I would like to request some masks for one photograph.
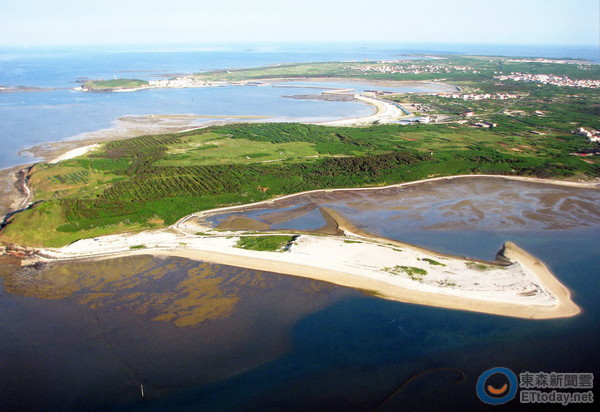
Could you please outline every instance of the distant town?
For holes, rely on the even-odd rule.
[[[541,74],[526,74],[517,72],[506,75],[494,76],[494,78],[503,81],[509,80],[516,81],[532,82],[547,85],[552,85],[564,87],[593,88],[600,88],[600,80],[578,80],[572,79],[566,76],[560,76]]]
[[[343,70],[357,71],[362,73],[366,73],[370,72],[374,73],[391,74],[411,74],[434,73],[450,73],[457,72],[480,73],[475,68],[466,66],[455,66],[425,65],[417,65],[399,66],[393,65],[373,66],[370,65],[366,66],[344,66]],[[393,62],[377,62],[378,64],[391,63]]]
[[[477,94],[471,93],[459,94],[455,93],[449,94],[443,93],[439,93],[438,96],[448,98],[457,99],[461,99],[467,101],[490,100],[502,100],[515,99],[527,96],[528,95],[519,94],[499,93],[491,94],[487,93],[483,94]]]

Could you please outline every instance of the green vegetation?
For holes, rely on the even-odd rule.
[[[400,275],[405,274],[412,280],[418,281],[422,281],[423,276],[427,275],[428,272],[424,269],[408,266],[402,266],[398,265],[393,267],[388,268],[384,268],[383,270],[393,275]]]
[[[265,67],[235,70],[222,70],[195,74],[193,77],[199,80],[210,81],[237,81],[286,77],[337,77],[348,76],[349,72],[343,68],[349,63],[339,62],[325,62],[322,63],[283,64]]]
[[[30,182],[36,201],[44,201],[31,209],[18,214],[2,233],[2,241],[33,246],[60,246],[81,238],[160,227],[174,223],[178,219],[193,212],[225,206],[264,200],[275,196],[315,189],[383,185],[416,180],[433,176],[484,173],[548,177],[600,176],[598,164],[585,162],[568,153],[590,145],[580,136],[561,134],[559,140],[523,132],[509,141],[503,131],[485,131],[462,125],[386,125],[363,128],[333,127],[293,124],[245,124],[209,128],[185,133],[141,137],[105,143],[102,150],[86,157],[72,159],[53,165],[39,164],[33,170]],[[227,148],[196,149],[207,142],[232,141],[238,140],[255,144],[274,156],[290,144],[303,144],[317,154],[263,163],[267,157],[249,158],[245,155],[227,157]],[[516,152],[500,144],[504,140],[536,149]],[[221,151],[223,156],[216,153],[202,157],[212,151]],[[183,155],[191,156],[195,161],[182,159]]]
[[[133,245],[135,246],[130,246],[130,249],[134,250],[139,249],[144,249],[147,247],[144,245]]]
[[[344,243],[351,244],[359,244],[364,243],[360,241],[348,240],[344,240]]]
[[[432,259],[428,258],[423,258],[422,261],[425,261],[431,264],[432,265],[442,266],[446,266],[446,265],[442,263]]]
[[[532,62],[507,62],[508,58],[500,57],[470,56],[439,56],[443,59],[432,60],[428,58],[389,62],[365,61],[282,64],[265,67],[197,73],[192,76],[198,80],[213,81],[232,81],[255,80],[274,78],[354,78],[380,80],[402,80],[415,81],[444,79],[449,82],[466,82],[479,83],[489,81],[494,75],[507,74],[518,72],[528,74],[551,74],[557,76],[565,76],[575,79],[599,79],[600,68],[594,65]],[[381,67],[392,68],[394,72],[384,72],[376,70]]]
[[[467,262],[467,267],[468,267],[475,270],[482,271],[487,271],[495,269],[498,269],[498,267],[490,265],[480,263],[476,262]]]
[[[226,134],[208,133],[191,137],[169,147],[166,158],[156,164],[163,166],[170,166],[174,165],[181,166],[238,163],[244,164],[260,162],[265,163],[284,160],[291,161],[320,154],[313,143],[305,142],[288,142],[284,143],[272,142],[268,144],[262,141],[237,137],[230,137]]]
[[[595,149],[596,145],[571,132],[577,128],[600,129],[600,96],[596,89],[569,88],[493,79],[494,75],[513,72],[558,74],[575,79],[600,78],[600,67],[572,64],[506,62],[502,58],[453,57],[440,60],[425,60],[393,64],[406,68],[412,64],[437,66],[436,72],[386,74],[345,68],[385,65],[371,62],[299,64],[196,75],[207,80],[232,80],[283,76],[348,77],[401,80],[441,79],[460,86],[464,93],[482,94],[507,93],[518,94],[518,98],[468,101],[433,95],[401,95],[388,97],[393,100],[417,105],[417,112],[449,123],[401,125],[375,125],[361,128],[316,126],[290,123],[242,124],[214,127],[182,133],[148,136],[105,143],[102,149],[90,155],[53,164],[38,164],[33,168],[29,182],[34,194],[35,207],[13,216],[0,235],[0,241],[32,246],[61,246],[82,238],[163,227],[192,212],[258,201],[305,190],[386,185],[439,176],[467,174],[487,174],[579,179],[600,178],[600,163],[596,156],[582,158],[571,154]],[[121,79],[92,83],[104,87],[136,87],[138,81]],[[497,128],[474,127],[473,122],[494,122]],[[476,112],[472,119],[461,116],[466,111]]]
[[[111,80],[94,80],[88,81],[83,84],[83,88],[93,91],[110,91],[114,90],[136,88],[146,86],[148,85],[148,81],[137,79],[113,79]]]
[[[296,238],[298,236],[278,235],[268,235],[264,236],[247,236],[241,237],[235,247],[258,251],[274,251],[281,252],[286,250]]]

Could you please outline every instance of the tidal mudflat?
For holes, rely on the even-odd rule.
[[[432,248],[438,251],[492,260],[496,250],[487,250],[483,256],[480,248],[472,245],[470,250],[453,242],[440,246],[439,238],[451,232],[460,232],[464,237],[483,236],[487,233],[499,239],[504,233],[509,241],[513,234],[529,232],[553,234],[557,231],[585,228],[597,228],[600,223],[600,190],[592,187],[580,187],[546,183],[542,181],[520,181],[497,177],[466,176],[432,181],[419,182],[403,186],[377,189],[328,190],[292,196],[266,204],[208,215],[201,219],[201,223],[224,229],[275,230],[285,229],[316,230],[328,227],[325,219],[319,211],[320,207],[327,207],[337,211],[357,227],[375,235]],[[433,232],[438,239],[431,242]]]

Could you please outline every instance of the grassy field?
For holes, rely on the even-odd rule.
[[[193,75],[196,79],[210,81],[236,81],[288,77],[340,77],[370,79],[419,81],[420,80],[438,80],[442,79],[452,82],[467,82],[478,83],[487,81],[496,75],[517,72],[528,74],[549,74],[559,76],[567,76],[574,79],[598,79],[600,74],[600,68],[596,65],[552,63],[544,62],[510,62],[508,58],[502,57],[470,56],[442,56],[438,59],[420,58],[414,56],[410,59],[403,59],[399,57],[397,61],[389,62],[370,61],[332,62],[282,64],[265,67],[244,69],[233,69],[199,73]],[[383,67],[392,68],[395,72],[383,72],[375,69]]]
[[[520,97],[506,100],[488,99],[469,101],[433,95],[397,95],[389,99],[419,105],[421,114],[444,117],[449,124],[375,125],[361,128],[316,126],[290,123],[236,124],[174,134],[147,136],[105,143],[95,154],[52,164],[38,164],[33,168],[29,183],[34,193],[35,206],[14,216],[0,235],[1,242],[35,246],[62,246],[80,238],[166,226],[189,213],[213,208],[253,202],[305,190],[385,185],[441,176],[478,173],[580,179],[600,177],[598,156],[584,158],[570,154],[597,147],[572,131],[579,127],[600,129],[600,97],[596,90],[511,82],[499,83],[491,77],[501,69],[536,72],[544,70],[575,78],[597,73],[599,69],[573,64],[503,63],[495,58],[455,58],[425,63],[464,68],[435,73],[416,74],[459,84],[465,93],[514,93]],[[314,64],[280,66],[227,73],[214,72],[202,76],[240,76],[253,77],[312,73],[318,77],[335,74],[349,63],[318,63]],[[496,123],[494,128],[475,127],[474,123],[484,121]],[[371,75],[377,77],[406,80],[406,75]],[[474,111],[472,118],[460,116],[466,111]]]
[[[203,134],[191,136],[183,142],[170,147],[165,158],[156,164],[163,166],[184,166],[216,164],[270,162],[275,161],[301,159],[319,154],[314,143],[302,142],[277,143],[273,142],[268,143],[246,139],[229,137],[225,134],[210,133],[208,138]]]
[[[148,81],[137,79],[112,79],[110,80],[93,80],[85,82],[82,86],[86,89],[94,91],[105,91],[123,89],[136,88],[146,86],[148,85]]]
[[[266,236],[242,236],[235,247],[251,250],[262,251],[283,251],[295,238],[295,236],[281,235],[268,235]]]

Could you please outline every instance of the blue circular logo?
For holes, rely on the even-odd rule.
[[[516,394],[518,386],[517,377],[510,369],[502,367],[497,367],[485,371],[478,379],[476,387],[476,392],[480,400],[491,405],[499,405],[508,402],[514,398]],[[487,384],[488,379],[494,375],[503,375],[504,378],[499,378],[506,381],[498,387],[491,384]]]

